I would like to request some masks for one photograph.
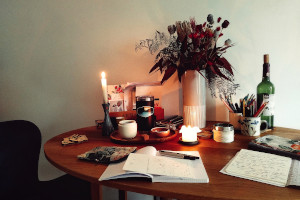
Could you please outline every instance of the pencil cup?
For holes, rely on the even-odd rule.
[[[229,123],[233,125],[235,131],[236,130],[241,130],[241,124],[239,122],[240,118],[241,120],[242,113],[239,113],[229,112]]]
[[[261,118],[259,117],[244,117],[242,116],[240,121],[241,127],[241,131],[242,135],[251,136],[259,136],[261,132],[262,131],[266,130],[268,126],[268,124],[266,120],[261,120]]]

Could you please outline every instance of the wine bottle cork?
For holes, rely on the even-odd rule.
[[[264,63],[269,63],[269,54],[265,54],[264,57]]]

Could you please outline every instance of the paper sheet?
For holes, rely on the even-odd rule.
[[[237,153],[235,157],[220,171],[226,174],[239,177],[274,185],[282,187],[286,186],[287,182],[292,161],[292,159],[286,157],[255,151],[243,149]]]

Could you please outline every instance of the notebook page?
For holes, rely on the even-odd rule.
[[[178,177],[192,178],[196,176],[193,172],[191,164],[192,160],[183,159],[171,158],[170,157],[154,156],[146,155],[131,153],[128,158],[123,168],[123,170],[133,171],[143,173],[167,176]]]
[[[195,177],[195,175],[191,169],[191,164],[192,160],[182,159],[158,156],[153,156],[155,157],[150,157],[149,160],[148,173],[151,174],[160,175],[171,176],[187,178],[191,178]]]
[[[235,157],[220,171],[222,172],[231,175],[256,181],[274,185],[284,187],[287,182],[292,159],[290,158],[280,156],[261,152],[254,151],[250,150],[243,149],[237,153]]]
[[[191,174],[195,174],[193,178],[175,177],[169,176],[153,175],[152,183],[153,182],[171,182],[176,183],[174,182],[183,183],[208,183],[209,181],[209,179],[204,166],[202,160],[198,151],[172,151],[174,152],[187,154],[195,156],[199,156],[199,159],[191,161]],[[157,155],[159,156],[159,152]]]

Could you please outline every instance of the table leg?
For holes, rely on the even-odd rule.
[[[91,199],[94,200],[102,200],[102,188],[100,184],[95,183],[91,183]]]
[[[123,190],[119,190],[119,200],[127,200],[127,192]]]

